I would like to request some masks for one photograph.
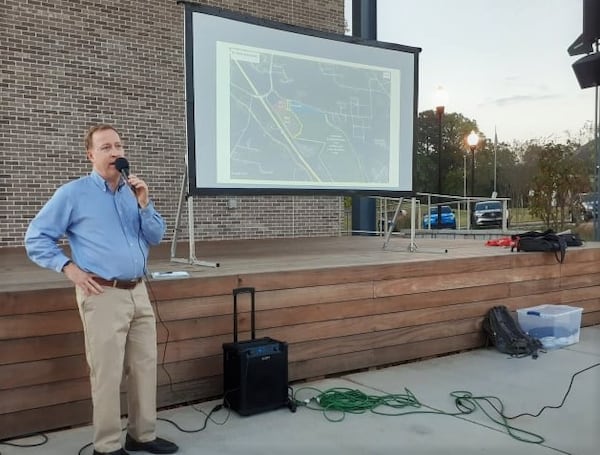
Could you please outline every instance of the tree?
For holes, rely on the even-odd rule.
[[[442,127],[442,193],[458,195],[463,193],[463,155],[467,149],[465,142],[465,138],[471,130],[478,130],[476,122],[457,113],[450,113],[443,116]],[[438,152],[439,142],[439,127],[438,118],[433,110],[429,110],[420,113],[418,118],[416,140],[416,154],[414,166],[414,179],[413,188],[419,192],[437,193]]]
[[[525,151],[524,162],[536,170],[532,173],[532,195],[530,203],[530,213],[542,219],[547,227],[557,230],[564,230],[565,222],[571,220],[571,214],[575,212],[575,206],[578,200],[579,193],[586,191],[589,186],[589,177],[585,162],[576,156],[576,144],[558,144],[550,143],[545,145],[532,145]]]

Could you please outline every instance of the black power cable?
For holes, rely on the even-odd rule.
[[[29,448],[38,447],[46,444],[49,439],[46,434],[42,433],[32,433],[27,435],[19,436],[18,440],[30,438],[35,437],[41,437],[42,441],[41,442],[26,444],[28,443],[18,443],[10,442],[10,440],[0,440],[0,445],[4,445],[9,446],[23,448]]]
[[[539,412],[535,414],[526,413],[522,413],[514,416],[506,416],[507,419],[515,419],[524,416],[530,416],[535,418],[541,415],[545,409],[558,409],[562,407],[565,403],[566,399],[570,392],[575,378],[578,375],[594,368],[600,366],[600,363],[597,363],[578,371],[572,375],[568,388],[559,405],[554,406],[552,405],[547,405],[541,408]]]

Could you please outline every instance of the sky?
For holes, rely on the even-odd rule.
[[[434,108],[433,94],[438,86],[443,86],[449,96],[445,112],[456,112],[476,121],[480,131],[493,140],[495,131],[500,142],[524,141],[532,139],[544,141],[564,142],[569,138],[583,142],[592,138],[595,112],[595,88],[581,89],[571,65],[584,55],[569,57],[567,49],[583,31],[583,0],[377,0],[377,40],[422,48],[419,58],[419,112]],[[352,0],[345,0],[345,16],[351,31],[352,17]],[[580,135],[587,126],[587,135]]]

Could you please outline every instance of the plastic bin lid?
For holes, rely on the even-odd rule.
[[[538,306],[520,309],[517,309],[517,312],[523,314],[530,314],[539,316],[544,317],[553,316],[557,316],[571,313],[576,312],[582,312],[582,308],[565,305],[551,304],[546,304]]]

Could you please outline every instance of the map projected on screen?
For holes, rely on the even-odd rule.
[[[369,66],[338,61],[220,42],[217,45],[217,105],[229,110],[216,117],[225,124],[218,126],[218,183],[261,183],[283,182],[287,184],[352,185],[358,188],[375,182],[384,186],[397,187],[397,173],[389,171],[397,167],[397,154],[390,151],[398,149],[397,137],[391,134],[399,119],[391,117],[399,111],[392,108],[392,100],[396,101],[399,96],[400,71],[394,69]]]

